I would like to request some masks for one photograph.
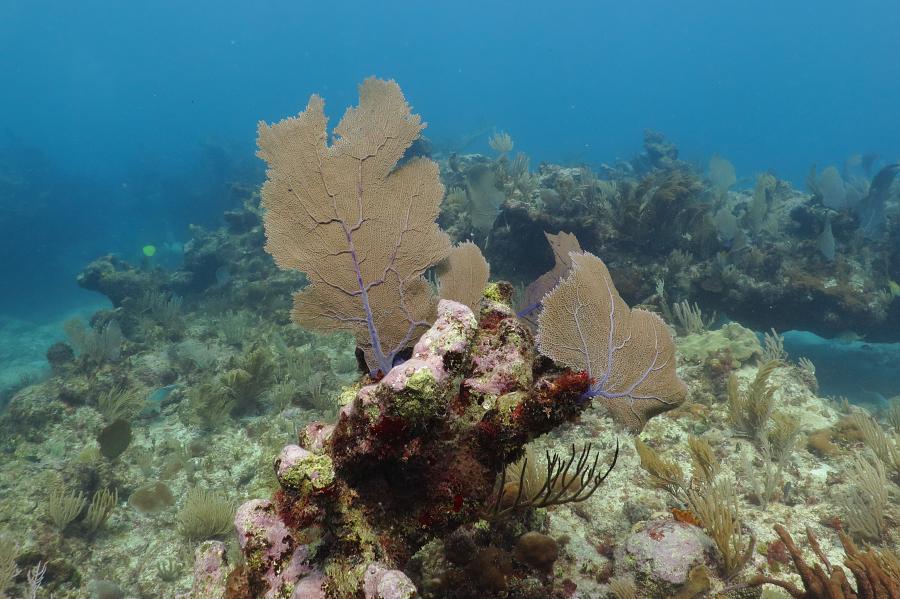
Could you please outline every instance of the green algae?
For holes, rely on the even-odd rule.
[[[320,491],[328,487],[334,482],[335,476],[334,467],[331,459],[328,455],[320,454],[310,454],[280,474],[279,479],[284,487],[304,493]]]

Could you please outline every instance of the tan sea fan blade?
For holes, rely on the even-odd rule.
[[[259,123],[259,156],[268,162],[267,179],[262,189],[262,204],[265,209],[266,248],[280,267],[305,272],[311,285],[295,295],[294,320],[300,325],[326,331],[345,330],[354,333],[371,369],[390,370],[395,355],[409,345],[433,318],[436,302],[423,274],[448,254],[451,242],[435,223],[443,195],[437,164],[427,159],[414,159],[398,165],[405,152],[424,128],[418,115],[413,115],[397,83],[369,78],[360,87],[360,106],[349,108],[334,131],[335,138],[329,146],[322,98],[313,95],[304,113],[272,125]]]
[[[638,309],[630,309],[618,293],[606,266],[598,257],[586,252],[570,254],[573,266],[568,276],[542,300],[543,309],[539,318],[539,350],[559,364],[586,372],[592,379],[591,394],[599,398],[615,419],[635,431],[640,431],[650,417],[680,405],[686,397],[688,387],[677,377],[674,343],[663,320],[653,313]]]
[[[568,274],[571,267],[570,252],[581,252],[581,247],[575,235],[561,231],[557,234],[544,233],[553,253],[555,263],[553,268],[539,277],[526,287],[524,303],[521,312],[523,316],[539,309],[541,301],[548,291],[552,289]]]
[[[489,279],[490,273],[489,265],[478,246],[471,242],[464,242],[454,246],[446,260],[439,267],[438,273],[439,279],[439,296],[443,299],[448,299],[460,302],[470,307],[477,313],[477,308]]]

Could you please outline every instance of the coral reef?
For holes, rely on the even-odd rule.
[[[828,337],[851,331],[879,341],[898,341],[900,305],[892,300],[890,281],[900,280],[900,263],[897,259],[898,238],[897,165],[887,165],[869,180],[860,181],[859,199],[835,204],[827,201],[823,191],[812,182],[809,195],[768,174],[760,175],[751,190],[733,190],[733,167],[721,157],[711,161],[708,178],[691,165],[677,159],[677,149],[656,133],[645,137],[645,152],[631,161],[606,168],[602,179],[587,167],[571,168],[543,163],[524,190],[511,176],[498,177],[497,184],[506,194],[484,249],[495,276],[527,284],[552,266],[553,254],[540,242],[545,232],[567,231],[576,235],[584,249],[604,258],[624,299],[633,304],[653,300],[660,280],[669,300],[694,302],[710,313],[715,310],[757,330],[809,330]],[[489,168],[498,174],[508,172],[507,162],[473,155],[451,157],[442,173],[447,186],[463,185],[470,170]],[[446,203],[440,221],[454,239],[467,239],[471,232],[464,206]],[[834,239],[823,246],[826,228]]]
[[[268,265],[258,213],[245,209],[246,219],[258,223],[244,233],[194,231],[205,239],[227,239],[226,256],[238,256],[230,278],[198,292],[185,293],[179,316],[180,337],[173,337],[128,299],[115,314],[124,331],[120,355],[115,361],[61,360],[47,380],[34,382],[17,391],[1,419],[4,474],[0,483],[2,526],[14,542],[16,576],[7,590],[12,594],[24,588],[26,572],[41,562],[47,565],[43,588],[60,597],[84,597],[95,588],[113,588],[141,598],[191,593],[195,575],[185,554],[198,548],[181,530],[181,513],[193,489],[207,489],[234,506],[255,497],[273,497],[272,506],[294,505],[292,517],[314,522],[326,515],[314,504],[291,503],[284,498],[308,492],[324,502],[329,488],[350,488],[334,481],[318,495],[308,473],[323,473],[335,430],[330,422],[339,408],[349,413],[360,395],[352,340],[323,337],[292,327],[285,317],[291,307],[284,299],[302,280]],[[483,518],[453,528],[462,513],[475,517],[476,501],[465,501],[455,513],[456,497],[432,488],[428,500],[437,510],[431,525],[442,531],[439,539],[409,513],[399,544],[384,546],[359,509],[337,515],[350,547],[373,547],[370,561],[344,562],[338,546],[332,567],[311,571],[293,588],[295,593],[321,593],[322,587],[363,589],[370,565],[370,587],[403,587],[409,579],[422,597],[480,596],[487,591],[526,597],[548,592],[567,597],[605,597],[615,581],[630,580],[637,596],[652,596],[660,584],[615,556],[633,533],[674,522],[693,528],[706,548],[715,545],[695,513],[645,482],[636,453],[623,438],[616,466],[597,491],[580,503],[524,507],[515,505],[539,496],[548,463],[578,460],[587,440],[600,459],[594,476],[606,474],[620,431],[599,405],[585,405],[576,420],[530,442],[522,455],[493,456],[495,467],[513,461],[497,494],[502,476],[481,486]],[[689,569],[684,588],[734,589],[760,574],[803,587],[771,526],[782,521],[795,537],[810,525],[831,565],[842,564],[843,552],[834,527],[851,523],[846,497],[853,484],[857,458],[870,442],[888,460],[895,445],[889,423],[874,420],[815,395],[815,374],[788,363],[773,370],[768,378],[775,414],[783,412],[798,424],[802,440],[788,453],[764,510],[757,499],[764,456],[734,429],[727,407],[727,382],[734,373],[741,393],[757,376],[763,350],[745,330],[732,323],[725,329],[694,332],[675,338],[678,373],[689,389],[690,402],[648,421],[640,436],[662,458],[692,470],[688,439],[691,434],[706,439],[720,468],[716,476],[733,484],[744,533],[756,536],[758,546],[741,572],[728,583],[721,578],[718,549],[704,555],[704,569]],[[500,330],[476,334],[469,355],[491,355],[484,372],[474,373],[454,387],[465,404],[449,401],[448,408],[477,414],[486,400],[500,418],[518,400],[515,375],[498,388],[488,375],[497,365],[513,375],[520,371],[511,345],[495,343]],[[259,345],[271,353],[275,382],[247,412],[211,408],[204,420],[196,420],[195,390],[206,389],[205,401],[221,397],[218,377],[242,364]],[[90,533],[85,503],[62,530],[45,516],[53,488],[88,501],[101,489],[118,490],[119,501],[98,531]],[[223,546],[197,561],[197,590],[208,577],[218,593],[247,593],[236,550]],[[130,445],[113,461],[101,456],[95,434],[112,422],[107,415],[125,414],[135,433]],[[380,449],[403,463],[396,451],[423,451],[412,435],[382,418]],[[388,477],[397,470],[382,468],[381,488],[368,488],[372,498],[390,492],[394,512],[409,501],[413,486]],[[883,551],[898,542],[896,502],[890,494],[880,539],[857,538]],[[492,302],[502,330],[530,339],[528,324],[515,320],[510,309]],[[283,490],[272,464],[287,445],[286,459],[301,456],[295,429],[303,430],[303,448],[318,459],[297,470],[289,459],[278,462]],[[532,384],[564,373],[533,353]],[[402,400],[390,409],[426,419],[429,411]],[[273,292],[251,291],[261,273],[272,278]],[[364,462],[369,458],[347,439],[346,458]],[[292,548],[318,544],[322,535],[292,539]],[[430,472],[446,475],[450,463],[442,453]],[[241,309],[249,294],[260,299],[253,316]],[[571,391],[587,388],[588,382],[571,376],[564,381]],[[285,401],[271,392],[283,382],[293,391]],[[896,472],[883,461],[889,490],[898,481]],[[492,284],[488,294],[499,299],[509,288]],[[353,422],[373,427],[364,408]],[[498,497],[504,515],[491,519]],[[403,565],[390,559],[413,552]],[[365,397],[385,381],[372,381]],[[529,416],[541,423],[543,408]],[[107,311],[92,320],[104,323]],[[159,493],[147,504],[146,493]],[[320,554],[311,553],[310,568]]]
[[[598,171],[542,164],[533,172],[508,135],[495,136],[496,157],[451,155],[436,167],[420,137],[406,150],[358,152],[370,116],[418,135],[421,125],[391,84],[376,82],[365,85],[357,125],[329,144],[322,120],[297,132],[312,136],[323,167],[291,164],[294,148],[272,148],[274,185],[308,183],[322,211],[321,190],[307,179],[327,174],[350,201],[361,196],[342,183],[350,164],[376,167],[365,177],[366,224],[396,225],[379,206],[410,196],[382,197],[378,181],[404,176],[428,191],[427,216],[416,222],[438,243],[422,254],[423,241],[403,240],[417,261],[409,264],[430,305],[403,344],[404,332],[378,361],[369,335],[325,335],[290,321],[290,293],[345,279],[352,260],[324,269],[281,270],[268,254],[259,193],[246,192],[218,230],[192,228],[183,266],[173,270],[104,256],[86,267],[79,283],[108,296],[113,306],[65,326],[68,336],[47,337],[47,374],[3,387],[9,402],[0,417],[0,593],[22,597],[40,580],[40,596],[208,599],[263,597],[469,598],[752,597],[780,592],[799,597],[896,598],[900,400],[887,401],[879,414],[819,395],[815,367],[787,354],[778,332],[760,337],[751,330],[796,327],[897,338],[898,228],[896,170],[889,165],[862,178],[823,169],[805,194],[765,173],[744,184],[721,157],[706,172],[678,159],[677,147],[649,131],[640,157]],[[300,200],[282,209],[281,222],[294,236],[289,211],[310,204]],[[368,306],[380,318],[397,296]],[[384,234],[373,247],[385,269]],[[448,192],[438,211],[439,175]],[[321,116],[315,101],[300,120]],[[800,534],[809,539],[809,551],[793,543]]]
[[[441,300],[436,321],[415,345],[410,359],[392,369],[378,382],[362,387],[334,425],[310,424],[301,437],[302,446],[285,446],[275,464],[281,488],[273,501],[253,500],[240,508],[236,520],[243,553],[245,586],[267,596],[283,596],[308,576],[324,573],[322,588],[335,596],[353,596],[353,588],[336,589],[335,568],[373,588],[371,569],[403,566],[430,542],[445,542],[461,535],[497,535],[504,524],[490,506],[499,504],[510,491],[495,480],[508,462],[516,460],[527,442],[576,417],[587,405],[588,378],[538,362],[530,335],[507,304],[485,298],[478,320],[467,306],[447,300]],[[523,576],[530,570],[546,571],[554,560],[547,540],[535,536],[521,538],[515,548],[472,540],[479,552],[494,552]],[[607,475],[595,468],[583,474],[581,468],[548,484],[575,488],[596,487]],[[388,579],[406,580],[406,575],[386,573],[379,578],[382,587]],[[305,569],[292,566],[301,556],[312,565]],[[459,576],[448,565],[447,577]],[[504,590],[512,581],[495,583]],[[570,495],[567,502],[588,498]],[[519,501],[515,511],[527,509]]]

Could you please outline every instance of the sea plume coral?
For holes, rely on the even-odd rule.
[[[567,367],[585,371],[591,380],[590,395],[599,397],[615,419],[634,431],[640,431],[649,418],[679,405],[686,398],[687,388],[676,374],[674,344],[664,322],[656,315],[640,309],[630,309],[618,293],[605,264],[591,253],[572,253],[572,272],[545,297],[539,321],[539,349],[544,355]]]
[[[369,78],[360,87],[360,106],[348,109],[334,131],[336,137],[329,146],[322,98],[312,96],[305,111],[271,126],[259,123],[259,156],[268,162],[267,179],[262,189],[262,203],[265,211],[266,248],[281,268],[301,270],[308,276],[311,285],[294,295],[293,320],[299,324],[322,331],[347,330],[354,334],[371,370],[389,371],[396,355],[410,345],[434,318],[436,301],[423,274],[448,254],[451,242],[435,223],[443,193],[436,162],[418,157],[396,166],[424,127],[418,115],[413,115],[397,83]]]

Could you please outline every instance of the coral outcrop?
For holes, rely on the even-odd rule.
[[[505,195],[484,250],[495,275],[526,285],[552,266],[554,255],[542,242],[545,232],[567,231],[577,235],[583,249],[605,258],[623,298],[631,304],[654,301],[661,281],[670,300],[697,303],[709,314],[715,310],[757,330],[807,330],[829,337],[852,331],[876,341],[900,340],[900,302],[893,301],[891,282],[900,280],[900,217],[896,177],[900,167],[892,163],[859,183],[855,201],[844,201],[851,187],[839,182],[842,202],[828,202],[829,192],[811,181],[807,194],[768,174],[761,174],[751,189],[735,191],[734,167],[720,156],[711,161],[708,176],[687,162],[677,160],[677,150],[656,133],[646,136],[644,154],[595,174],[590,168],[544,164],[529,173],[525,156],[515,162],[527,166],[523,172],[503,157],[493,160],[480,155],[450,156],[441,172],[447,187],[463,186],[471,173],[491,169]],[[464,207],[448,201],[439,220],[454,239],[479,238]]]
[[[335,597],[350,596],[361,587],[366,597],[403,598],[416,592],[411,579],[398,570],[429,543],[476,536],[479,527],[486,531],[503,524],[492,516],[500,502],[495,481],[506,464],[520,458],[525,443],[577,417],[587,405],[588,377],[556,367],[536,356],[531,335],[507,303],[485,298],[477,318],[464,304],[442,299],[434,325],[417,341],[410,359],[390,370],[381,380],[362,387],[342,410],[336,425],[310,424],[301,436],[300,444],[285,446],[274,465],[281,488],[272,500],[253,500],[241,506],[235,519],[245,564],[235,571],[249,591],[228,598],[297,596],[293,589],[312,578]],[[482,534],[465,561],[466,568],[478,554],[494,553],[523,577],[541,580],[555,559],[555,543],[538,535],[519,542],[517,550]],[[564,479],[566,488],[598,484],[602,479]],[[493,596],[490,588],[484,587],[480,596]]]
[[[631,576],[641,579],[644,588],[656,588],[659,596],[670,596],[689,580],[691,569],[704,566],[714,570],[714,546],[712,541],[699,527],[669,519],[650,521],[639,530],[631,534],[617,550],[616,565],[621,576]]]

